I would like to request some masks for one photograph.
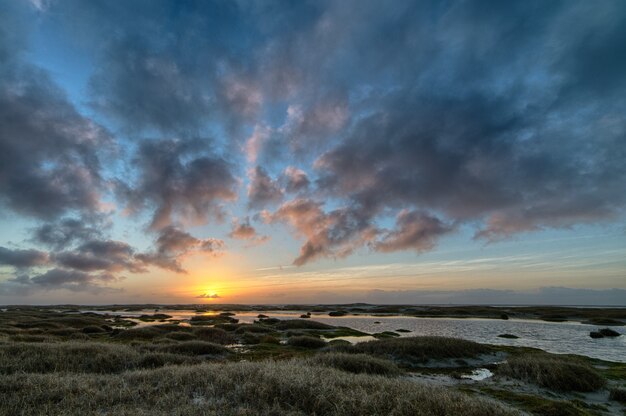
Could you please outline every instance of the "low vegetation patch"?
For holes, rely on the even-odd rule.
[[[562,357],[544,353],[532,353],[508,358],[506,363],[500,365],[497,369],[497,374],[525,381],[556,391],[569,391],[588,392],[597,390],[603,387],[606,382],[599,372],[585,362],[572,357]]]
[[[157,348],[157,351],[176,354],[191,355],[200,355],[223,356],[233,353],[229,349],[221,345],[202,341],[190,341],[161,346]]]
[[[221,328],[207,327],[203,327],[199,328],[194,328],[193,334],[199,339],[205,341],[211,342],[217,344],[226,345],[233,344],[236,340],[234,336],[230,333]]]
[[[99,343],[66,342],[62,343],[31,344],[17,343],[6,345],[0,345],[0,374],[69,372],[86,373],[115,373],[139,367],[140,354],[130,346]]]
[[[613,400],[618,401],[622,403],[626,403],[626,389],[624,388],[611,388],[609,396],[610,400]]]
[[[0,414],[37,414],[56,415],[79,414],[113,414],[136,415],[163,414],[201,414],[231,416],[238,415],[328,415],[332,416],[357,415],[424,416],[428,415],[501,416],[518,414],[491,400],[473,397],[441,387],[432,387],[405,380],[362,374],[352,374],[331,368],[311,366],[299,361],[284,362],[204,364],[192,366],[173,366],[152,370],[129,372],[118,375],[102,375],[20,374],[0,377]]]
[[[318,366],[330,367],[345,371],[352,373],[362,373],[389,376],[395,376],[401,374],[401,371],[393,362],[363,354],[331,353],[318,354],[306,360],[307,364]]]
[[[294,319],[292,320],[282,320],[274,325],[275,328],[281,330],[305,329],[320,330],[332,330],[337,327],[330,325],[315,321],[310,320],[298,319]]]
[[[350,346],[338,346],[334,348],[341,352],[356,353],[363,353],[381,357],[387,358],[405,365],[423,364],[430,360],[460,358],[468,358],[475,357],[481,354],[492,352],[488,346],[466,340],[443,337],[407,337],[405,338],[395,338],[383,339],[355,344]]]
[[[324,340],[318,338],[307,336],[295,336],[288,338],[287,344],[291,346],[307,348],[321,348],[327,345]]]

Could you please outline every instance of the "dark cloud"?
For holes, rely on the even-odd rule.
[[[252,208],[261,208],[270,204],[275,204],[279,202],[283,199],[283,193],[277,181],[272,179],[266,171],[259,165],[249,173],[249,178],[250,182],[248,186],[248,205]]]
[[[70,218],[66,218],[54,223],[48,223],[42,224],[33,230],[33,241],[39,243],[57,250],[63,249],[77,242],[82,242],[96,238],[102,237],[102,230],[93,226],[87,224],[82,220]]]
[[[71,269],[88,272],[95,271],[100,271],[115,272],[128,271],[134,273],[142,273],[147,271],[143,262],[135,257],[135,251],[131,246],[124,242],[108,240],[91,240],[81,245],[73,251],[67,251],[55,253],[53,257],[55,262],[60,266],[67,269]]]
[[[221,203],[235,200],[235,189],[237,182],[231,171],[231,166],[222,158],[213,154],[208,141],[198,140],[164,140],[146,140],[141,143],[135,160],[139,177],[135,184],[118,181],[118,188],[121,198],[127,201],[129,209],[134,212],[147,208],[154,209],[150,227],[157,230],[171,225],[173,221],[188,223],[204,223],[210,218],[221,218]]]
[[[28,268],[38,266],[42,266],[48,264],[49,258],[47,253],[38,250],[30,249],[14,249],[14,250],[4,247],[0,247],[0,265],[6,265],[18,268]]]
[[[208,121],[220,117],[237,120],[246,118],[255,111],[254,86],[246,83],[244,77],[235,75],[245,72],[242,49],[255,39],[252,25],[247,23],[236,2],[206,1],[166,2],[156,5],[148,0],[132,0],[123,5],[113,5],[105,1],[95,1],[88,4],[80,1],[60,2],[49,10],[72,21],[60,19],[71,35],[77,37],[91,50],[95,50],[98,64],[90,82],[93,108],[109,117],[127,130],[133,132],[156,130],[167,133],[194,133],[206,126]],[[245,24],[248,30],[240,30]]]
[[[20,214],[45,219],[53,219],[67,212],[74,212],[85,215],[94,215],[100,211],[100,197],[105,188],[101,176],[100,153],[113,145],[111,137],[105,129],[78,113],[62,92],[41,69],[16,61],[13,66],[5,67],[0,71],[0,158],[0,203]]]
[[[44,273],[30,277],[21,275],[13,279],[9,279],[1,288],[3,292],[10,292],[18,294],[27,294],[34,290],[56,290],[61,289],[70,290],[74,292],[93,292],[97,293],[106,290],[114,290],[106,286],[124,279],[107,273],[92,274],[74,270],[52,269]]]
[[[153,252],[139,254],[135,257],[144,263],[154,265],[158,267],[179,273],[187,273],[180,262],[188,255],[199,253],[212,256],[220,255],[225,245],[222,240],[210,238],[204,239],[199,239],[173,226],[167,226],[160,231],[158,237],[155,242],[155,248]]]

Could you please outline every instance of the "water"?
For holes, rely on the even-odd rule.
[[[405,329],[411,332],[398,334],[404,337],[425,335],[455,337],[489,344],[534,347],[553,353],[577,354],[599,359],[618,362],[626,362],[626,332],[623,327],[611,327],[623,335],[619,337],[595,339],[589,338],[589,332],[599,327],[573,322],[549,322],[513,319],[505,320],[486,319],[432,318],[421,318],[401,316],[388,316],[352,315],[341,317],[330,317],[326,314],[313,314],[309,319],[333,325],[349,327],[370,334],[379,332]],[[305,311],[286,312],[282,311],[238,312],[235,317],[241,322],[253,323],[259,313],[281,319],[296,319]],[[163,309],[158,312],[172,315],[172,319],[185,320],[197,315],[194,311],[184,310],[169,310]],[[107,313],[126,316],[136,316],[155,313],[152,309],[143,311],[127,312],[93,311],[100,313]],[[519,339],[504,339],[497,336],[504,333],[516,335]],[[141,324],[160,324],[157,322]]]

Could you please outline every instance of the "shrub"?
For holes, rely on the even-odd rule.
[[[509,358],[506,363],[500,365],[497,369],[497,373],[501,375],[530,382],[549,389],[559,391],[571,391],[588,392],[597,390],[605,385],[606,381],[596,370],[586,363],[575,358],[567,357],[561,357],[545,353],[531,353]]]
[[[402,373],[399,369],[393,362],[386,360],[377,358],[364,354],[328,353],[316,355],[306,360],[307,364],[334,368],[352,373],[363,373],[390,376],[394,376]]]
[[[297,347],[310,348],[320,348],[326,346],[326,342],[323,340],[318,338],[307,336],[296,336],[288,338],[287,343],[289,345]]]
[[[191,355],[226,355],[232,353],[229,349],[220,345],[208,342],[200,341],[189,341],[175,344],[160,346],[156,351],[176,354]]]

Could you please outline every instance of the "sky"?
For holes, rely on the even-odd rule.
[[[252,0],[208,1],[131,0],[0,0],[0,304],[220,303],[287,304],[291,303],[526,304],[626,305],[626,2],[621,0],[513,1]]]

